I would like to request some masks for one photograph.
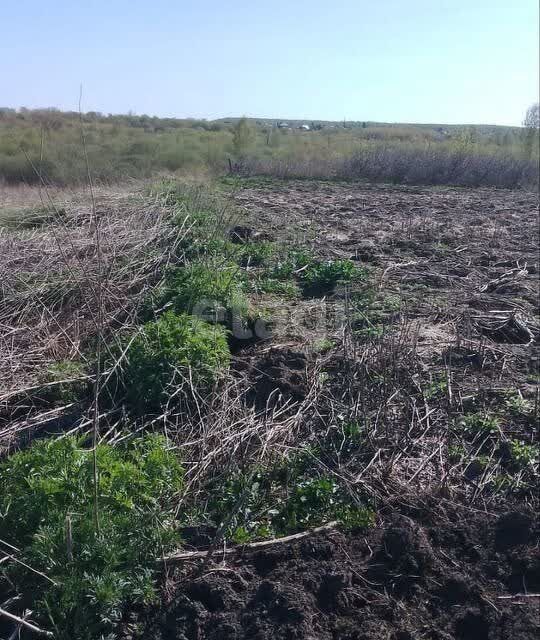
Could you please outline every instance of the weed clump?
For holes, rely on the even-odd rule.
[[[528,444],[522,441],[514,439],[510,441],[510,451],[512,464],[519,469],[529,469],[538,471],[538,465],[540,461],[540,448],[532,444]]]
[[[286,252],[286,254],[280,259],[278,261],[269,275],[274,278],[280,280],[288,280],[300,274],[304,270],[315,262],[315,258],[307,251],[303,249],[294,249]]]
[[[268,264],[274,256],[277,250],[275,243],[267,241],[258,241],[254,242],[248,242],[239,246],[237,258],[241,266],[248,267],[258,267]]]
[[[488,415],[481,413],[473,413],[464,416],[460,419],[458,421],[457,425],[464,434],[471,437],[495,435],[499,431],[500,425],[500,419],[494,415]]]
[[[339,521],[346,529],[365,529],[373,523],[374,514],[370,507],[355,499],[337,483],[332,476],[318,473],[314,470],[310,456],[300,455],[287,463],[259,467],[236,473],[220,486],[210,491],[208,515],[213,519],[215,525],[219,525],[237,509],[236,513],[227,530],[228,537],[235,542],[240,543],[262,538],[285,535],[321,525],[331,520]]]
[[[268,275],[272,279],[280,281],[288,281],[296,279],[304,294],[308,296],[315,296],[331,292],[339,284],[348,284],[363,277],[364,271],[356,266],[352,260],[335,260],[321,261],[316,259],[310,252],[303,250],[292,250],[287,252],[284,258],[277,263]]]
[[[55,638],[85,640],[108,636],[120,618],[123,605],[128,601],[151,602],[155,597],[153,582],[155,559],[178,543],[178,530],[175,518],[173,497],[183,487],[183,469],[175,454],[169,451],[163,438],[156,436],[146,436],[121,446],[98,444],[96,454],[99,472],[97,494],[100,527],[96,527],[94,513],[93,452],[74,438],[35,442],[29,449],[16,453],[0,464],[0,539],[19,548],[18,558],[21,562],[3,564],[0,575],[0,590],[22,599],[22,608],[30,606],[34,612],[34,619],[46,629],[52,628]]]
[[[200,389],[215,382],[220,372],[229,365],[230,353],[226,337],[226,332],[221,326],[213,326],[197,318],[185,314],[177,315],[169,310],[156,321],[146,323],[138,335],[132,340],[126,353],[127,363],[124,367],[122,381],[127,403],[138,412],[156,412],[169,398],[169,391],[173,382],[181,384],[183,376]]]
[[[301,275],[301,282],[305,293],[309,294],[313,294],[329,292],[338,284],[347,284],[358,278],[362,275],[362,271],[356,267],[351,260],[331,260],[324,262],[315,262],[307,266]]]
[[[286,298],[297,298],[300,294],[300,290],[297,284],[294,280],[280,280],[273,278],[268,278],[263,276],[255,280],[252,284],[253,290],[258,293],[264,293],[282,296]]]
[[[190,313],[202,318],[209,322],[217,322],[231,325],[233,317],[246,317],[248,313],[248,303],[243,290],[244,286],[242,276],[238,268],[234,265],[215,265],[197,262],[189,266],[175,269],[169,273],[161,298],[162,304],[170,304],[176,313]]]

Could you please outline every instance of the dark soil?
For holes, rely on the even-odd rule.
[[[312,640],[410,640],[422,638],[437,640],[531,640],[540,634],[540,598],[515,595],[538,592],[540,578],[539,523],[536,515],[523,509],[498,516],[431,500],[415,509],[393,508],[369,534],[348,534],[335,530],[256,551],[243,551],[221,563],[218,552],[200,576],[200,565],[190,564],[168,570],[161,608],[132,610],[124,624],[121,639],[239,640],[245,638],[261,640],[299,639]]]
[[[256,352],[252,355],[245,351],[235,364],[236,370],[247,373],[250,383],[250,389],[247,399],[260,409],[289,401],[302,400],[307,394],[306,372],[308,364],[308,360],[305,353],[288,348],[268,347],[264,353]]]

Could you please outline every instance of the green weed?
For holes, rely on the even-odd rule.
[[[515,417],[523,419],[526,421],[536,422],[537,417],[535,414],[535,405],[530,401],[522,397],[519,393],[511,391],[506,394],[504,404],[506,409]]]
[[[273,278],[261,277],[252,281],[251,286],[256,293],[264,293],[278,295],[287,298],[297,298],[300,294],[300,290],[297,284],[294,280],[281,280]]]
[[[446,395],[448,391],[448,382],[445,377],[435,376],[423,389],[423,393],[426,399],[429,400]]]
[[[323,354],[328,352],[335,347],[335,343],[333,339],[327,338],[323,338],[316,341],[313,346],[313,350],[317,353]]]
[[[276,253],[277,249],[275,243],[264,241],[258,242],[248,242],[244,244],[238,245],[237,259],[242,266],[256,267],[265,265],[269,263]]]
[[[337,284],[346,284],[359,279],[366,274],[350,260],[331,260],[324,262],[319,261],[308,251],[301,249],[290,249],[285,251],[268,274],[270,278],[283,281],[296,280],[306,295],[316,295],[332,291]]]
[[[451,463],[455,464],[463,460],[466,455],[466,450],[462,444],[453,444],[448,446],[448,458]]]
[[[325,262],[317,262],[309,264],[305,270],[301,273],[301,284],[306,294],[330,292],[337,284],[346,284],[358,279],[363,275],[363,271],[357,267],[351,260],[333,260]]]
[[[375,290],[368,285],[360,291],[353,292],[350,298],[350,302],[352,314],[352,324],[355,334],[359,339],[367,341],[380,338],[384,334],[386,326],[391,322],[393,317],[401,309],[401,300],[399,296],[391,295],[379,296]]]
[[[472,413],[464,416],[458,419],[456,424],[457,424],[458,429],[466,435],[472,437],[494,435],[500,430],[500,420],[497,416],[480,413]]]
[[[175,376],[177,384],[182,383],[181,375],[191,380],[191,383],[202,389],[215,381],[219,373],[229,364],[230,356],[225,330],[217,325],[213,326],[201,320],[184,314],[178,316],[169,310],[155,322],[148,322],[130,343],[121,379],[121,385],[128,405],[138,412],[157,412],[168,399]]]
[[[170,303],[175,311],[179,313],[194,313],[210,322],[221,322],[225,324],[230,324],[233,316],[244,318],[248,315],[249,305],[244,293],[245,284],[243,274],[236,265],[197,262],[188,266],[174,269],[167,275],[166,284],[160,295],[160,305]]]
[[[534,468],[540,462],[540,447],[517,440],[510,440],[510,449],[512,460],[519,468]]]
[[[178,543],[173,497],[183,487],[183,471],[175,455],[168,450],[164,439],[148,435],[123,446],[98,445],[96,452],[99,472],[98,492],[100,529],[96,529],[94,516],[92,451],[73,438],[35,442],[29,449],[13,455],[0,464],[0,538],[19,548],[18,559],[47,576],[38,575],[19,562],[2,565],[4,586],[22,598],[23,605],[32,607],[34,620],[45,628],[52,629],[59,640],[91,640],[107,636],[121,617],[123,605],[128,601],[150,602],[156,595],[153,584],[155,559]]]
[[[366,506],[356,501],[330,476],[314,473],[312,456],[307,451],[287,463],[235,474],[230,480],[210,492],[209,513],[217,526],[236,506],[238,510],[226,535],[236,542],[245,542],[255,539],[289,534],[308,528],[318,526],[329,520],[338,520],[347,528],[366,528],[373,522],[373,512]]]
[[[311,253],[303,249],[289,249],[285,248],[282,254],[278,259],[275,265],[268,275],[273,278],[280,280],[289,280],[297,276],[310,265],[314,264],[315,260]]]

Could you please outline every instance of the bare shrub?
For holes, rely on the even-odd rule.
[[[494,153],[441,144],[421,145],[404,144],[394,145],[385,143],[362,145],[349,155],[333,155],[300,159],[253,158],[246,160],[241,168],[241,172],[247,175],[269,175],[281,178],[323,178],[353,180],[363,180],[398,184],[449,185],[474,187],[482,186],[513,189],[518,188],[538,188],[538,166],[533,160],[505,152]]]

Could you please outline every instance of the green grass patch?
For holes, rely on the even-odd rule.
[[[276,295],[291,299],[299,297],[300,293],[300,289],[295,280],[281,280],[263,276],[252,281],[251,286],[254,292]]]
[[[352,315],[352,326],[357,338],[363,341],[367,341],[381,337],[384,333],[386,328],[393,320],[399,312],[401,308],[401,300],[398,296],[392,295],[385,295],[377,292],[370,286],[368,285],[361,288],[361,290],[352,292],[350,298],[350,304]]]

